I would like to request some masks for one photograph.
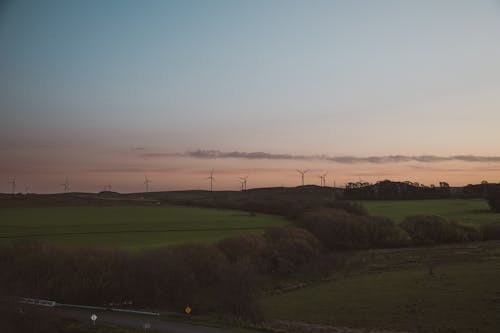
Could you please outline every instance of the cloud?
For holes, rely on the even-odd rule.
[[[230,158],[260,160],[258,159],[275,160],[317,160],[328,161],[343,164],[361,164],[365,163],[376,164],[384,164],[410,162],[432,163],[450,161],[475,162],[485,163],[486,162],[500,162],[500,156],[486,156],[464,155],[443,156],[429,155],[396,155],[374,156],[361,157],[355,156],[340,156],[318,155],[295,155],[260,152],[241,152],[239,151],[225,152],[217,150],[195,150],[182,153],[150,153],[142,154],[141,157],[146,158],[186,157],[205,159],[221,159]]]
[[[139,167],[111,167],[107,168],[95,168],[85,169],[79,170],[83,172],[96,173],[158,173],[175,172],[183,170],[176,167],[153,168]]]
[[[185,154],[179,153],[144,153],[140,155],[143,158],[149,159],[150,158],[155,159],[160,158],[177,157],[186,156]]]
[[[217,158],[229,158],[252,159],[271,159],[278,160],[301,159],[308,159],[307,156],[302,156],[283,154],[274,154],[262,152],[240,152],[236,151],[232,152],[223,152],[216,150],[198,150],[194,151],[190,151],[185,153],[186,156],[198,158],[206,158],[210,159]]]

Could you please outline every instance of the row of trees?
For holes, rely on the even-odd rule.
[[[356,215],[330,208],[321,208],[304,214],[297,222],[302,227],[308,230],[319,239],[324,247],[330,251],[341,250],[350,250],[376,248],[387,248],[411,246],[432,245],[496,239],[500,239],[500,224],[491,224],[482,226],[478,229],[461,225],[438,216],[425,216],[427,215],[409,217],[397,224],[387,218],[383,217]]]
[[[346,199],[369,200],[396,200],[419,199],[459,198],[487,198],[496,193],[500,192],[500,184],[492,183],[484,181],[479,184],[473,185],[472,184],[462,187],[451,188],[449,184],[443,181],[437,186],[433,185],[427,186],[419,183],[407,181],[403,182],[398,182],[387,180],[383,180],[373,184],[366,182],[352,182],[347,184],[344,192]]]
[[[365,182],[352,183],[348,183],[345,190],[345,196],[350,199],[387,200],[414,199],[426,199],[445,198],[450,197],[450,187],[448,183],[444,182],[440,182],[438,187],[433,185],[428,186],[418,183],[406,181],[407,182],[397,182],[386,180],[373,184]]]

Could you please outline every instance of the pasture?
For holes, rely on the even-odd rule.
[[[400,222],[406,217],[414,215],[438,215],[447,219],[452,220],[465,225],[474,226],[491,223],[500,223],[500,214],[491,211],[486,201],[482,199],[436,199],[434,200],[411,200],[389,201],[372,201],[366,200],[357,202],[363,205],[370,215],[383,216],[389,217],[396,222]]]
[[[429,248],[364,251],[358,254],[358,265],[364,263],[361,268],[352,268],[343,272],[339,272],[328,282],[320,282],[298,290],[264,297],[262,304],[268,319],[276,319],[345,327],[431,332],[500,332],[500,322],[497,317],[500,312],[500,287],[497,280],[500,275],[500,241],[491,243],[476,243],[465,247],[460,245]],[[433,261],[433,276],[429,272],[429,260]]]
[[[119,248],[133,250],[156,247],[175,245],[187,242],[214,242],[227,237],[250,232],[260,232],[270,227],[283,225],[287,223],[285,219],[277,216],[260,214],[252,215],[243,211],[174,206],[99,206],[76,206],[72,207],[62,206],[40,206],[36,207],[0,207],[0,243],[6,244],[14,242],[30,240],[46,241],[54,244],[81,247],[96,247]]]

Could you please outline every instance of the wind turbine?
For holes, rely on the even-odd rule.
[[[311,169],[303,170],[299,170],[298,168],[297,172],[299,172],[301,174],[302,186],[304,186],[304,177],[305,173],[309,172],[310,170]]]
[[[12,194],[15,194],[16,186],[16,177],[14,177],[12,181],[11,181],[8,183],[12,185]]]
[[[111,191],[112,189],[112,187],[109,183],[108,185],[104,185],[103,188],[104,191]]]
[[[213,174],[214,170],[212,169],[210,173],[210,176],[205,179],[210,179],[210,190],[212,193],[213,189],[213,184],[215,181],[215,177],[214,179]]]
[[[246,190],[247,188],[247,182],[248,176],[244,176],[246,177],[239,177],[240,181],[242,184],[242,190]]]
[[[70,188],[70,186],[68,180],[66,179],[64,183],[63,183],[59,185],[64,187],[64,193],[65,193],[69,192]]]
[[[145,185],[146,192],[149,192],[149,184],[152,183],[147,177],[145,174],[144,178],[145,177],[144,185]]]
[[[29,191],[30,189],[28,185],[25,185],[25,194],[29,194]]]
[[[326,177],[327,173],[324,174],[319,176],[319,177],[321,180],[321,187],[325,187],[326,185]]]

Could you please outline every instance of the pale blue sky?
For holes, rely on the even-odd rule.
[[[93,154],[120,151],[140,146],[156,152],[182,152],[192,149],[214,149],[224,151],[261,151],[277,153],[347,155],[361,156],[394,154],[413,155],[453,155],[458,154],[499,155],[500,93],[500,1],[479,1],[347,1],[14,1],[0,7],[0,134],[2,155],[15,148],[16,154],[37,155],[30,150],[38,146],[82,150],[91,161]]]

